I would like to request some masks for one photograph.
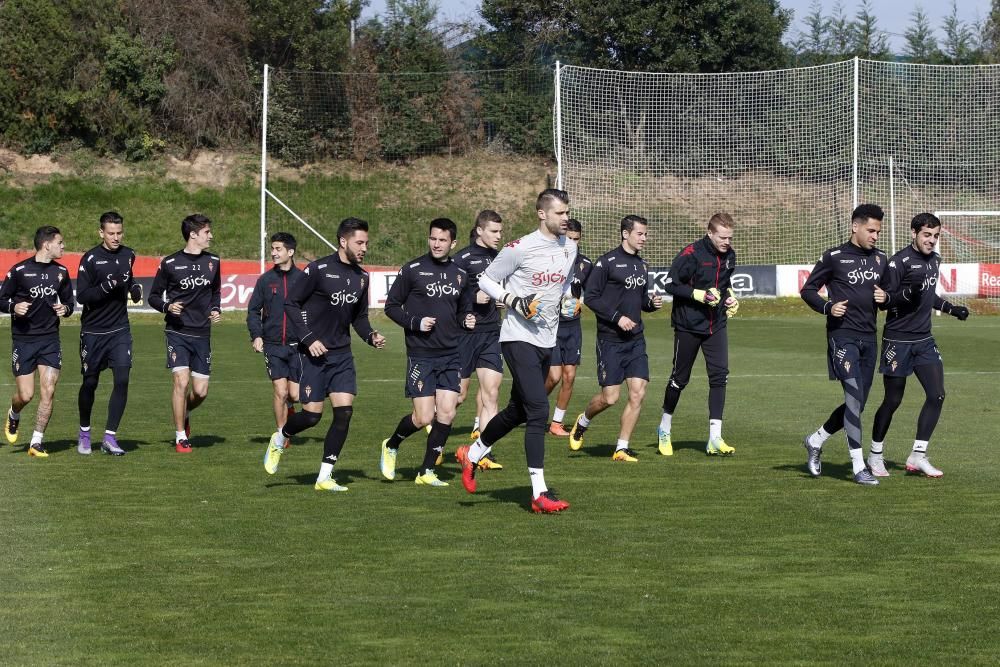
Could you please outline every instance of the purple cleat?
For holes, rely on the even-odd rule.
[[[90,430],[85,431],[81,429],[78,434],[78,443],[77,450],[80,455],[90,455],[92,451],[90,436]]]
[[[110,455],[117,456],[122,456],[126,454],[125,450],[120,447],[114,435],[110,434],[105,434],[101,447],[102,451]]]

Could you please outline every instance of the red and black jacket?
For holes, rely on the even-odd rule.
[[[700,240],[685,247],[674,259],[667,277],[666,291],[674,297],[671,318],[673,329],[699,334],[709,335],[726,327],[727,317],[724,302],[731,284],[730,280],[736,265],[736,254],[731,248],[724,253],[719,253],[707,235]],[[721,299],[717,305],[709,305],[696,301],[693,296],[694,289],[707,290],[714,287],[720,291]]]
[[[247,323],[251,339],[262,338],[265,343],[292,345],[298,343],[285,311],[285,304],[293,285],[302,277],[302,271],[294,265],[286,272],[275,267],[261,275],[256,284],[248,306]]]

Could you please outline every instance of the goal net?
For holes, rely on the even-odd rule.
[[[651,231],[645,254],[656,267],[668,264],[683,245],[701,236],[708,219],[715,210],[729,210],[737,221],[736,248],[742,264],[812,264],[823,250],[846,240],[854,201],[876,203],[896,215],[895,236],[886,235],[880,244],[887,251],[909,243],[909,221],[917,212],[941,210],[987,210],[995,208],[1000,180],[1000,66],[931,66],[854,60],[822,66],[775,71],[702,75],[622,72],[568,66],[560,68],[556,126],[563,187],[571,193],[573,215],[585,223],[585,249],[600,253],[618,242],[618,220],[632,212],[651,219]],[[959,251],[950,237],[941,245],[945,262],[1000,261],[994,242]],[[969,238],[979,238],[984,218],[952,225],[971,225]],[[890,160],[895,164],[896,188],[891,185]]]

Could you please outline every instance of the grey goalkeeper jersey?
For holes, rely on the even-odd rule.
[[[551,240],[536,231],[505,245],[480,278],[480,288],[495,299],[501,298],[504,291],[523,297],[533,294],[540,303],[539,308],[540,318],[535,321],[526,320],[516,313],[508,312],[501,327],[500,342],[517,341],[526,342],[541,348],[552,348],[556,345],[560,299],[572,274],[577,251],[577,244],[563,235]]]

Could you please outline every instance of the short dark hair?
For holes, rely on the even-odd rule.
[[[337,232],[338,244],[340,239],[348,239],[353,236],[356,232],[362,231],[369,232],[369,225],[367,221],[358,218],[350,217],[341,221],[338,227]]]
[[[275,242],[282,243],[288,250],[295,250],[297,243],[295,237],[291,234],[287,232],[275,232],[270,238],[270,242],[274,243]]]
[[[448,218],[437,218],[432,220],[429,226],[429,230],[437,229],[449,233],[452,240],[454,241],[457,237],[457,226],[455,222]]]
[[[575,219],[571,218],[567,221],[567,231],[582,233],[582,226],[581,222]]]
[[[569,205],[569,196],[567,192],[563,190],[551,188],[547,188],[538,195],[536,202],[536,210],[543,210],[553,201],[558,200],[565,204]]]
[[[923,227],[934,228],[941,227],[942,224],[940,219],[936,216],[928,212],[924,212],[916,215],[911,222],[911,229],[915,232],[919,232]]]
[[[884,212],[878,205],[872,204],[861,204],[854,209],[851,217],[852,223],[860,223],[868,219],[874,219],[881,222],[884,218]]]
[[[476,218],[474,225],[469,232],[470,243],[474,243],[477,239],[476,229],[485,229],[488,224],[495,223],[503,223],[500,214],[493,210],[486,209],[479,212]]]
[[[106,224],[123,224],[123,219],[121,215],[115,211],[110,211],[103,213],[100,217],[100,226],[102,230],[104,229]]]
[[[42,249],[43,244],[53,240],[56,236],[61,234],[60,230],[56,227],[49,225],[38,227],[34,236],[34,245],[36,252]]]
[[[712,232],[716,231],[720,227],[728,229],[733,229],[735,223],[732,217],[729,213],[720,211],[715,213],[710,219],[707,225],[707,229]]]
[[[186,241],[190,238],[191,233],[197,233],[212,224],[211,220],[203,214],[196,213],[188,216],[182,220],[181,230],[183,239]]]
[[[647,226],[648,222],[646,218],[636,215],[627,215],[621,220],[620,227],[620,231],[625,232],[631,232],[636,224]]]

